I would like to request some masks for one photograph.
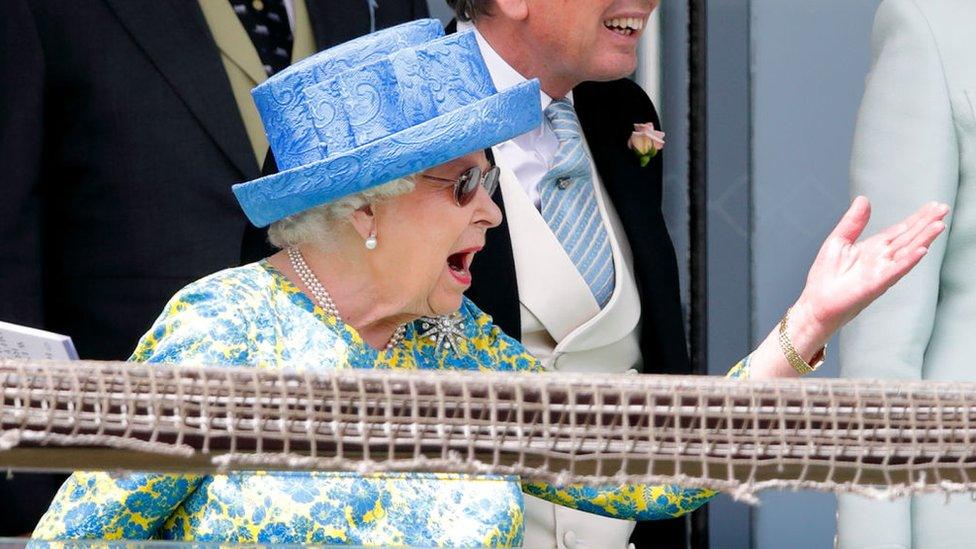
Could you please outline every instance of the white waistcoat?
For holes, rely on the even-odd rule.
[[[608,199],[597,174],[593,172],[600,212],[608,229],[615,266],[615,289],[606,307],[601,310],[585,281],[512,172],[503,168],[500,180],[513,247],[520,303],[523,345],[550,370],[617,374],[639,368],[642,362],[639,343],[640,302],[634,277],[632,257],[619,219]],[[591,548],[626,549],[634,522],[606,518],[559,506],[525,495],[526,529],[524,547],[534,549]]]

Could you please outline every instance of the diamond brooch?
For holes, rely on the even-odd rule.
[[[459,355],[459,339],[463,338],[464,321],[462,316],[458,313],[453,313],[455,314],[436,317],[423,317],[418,320],[421,338],[426,338],[432,343],[434,343],[437,351],[450,350]]]

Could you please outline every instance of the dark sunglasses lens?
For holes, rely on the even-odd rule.
[[[482,175],[480,167],[476,166],[466,171],[459,179],[456,188],[456,200],[459,205],[463,207],[470,203],[475,194]]]
[[[497,189],[499,181],[500,170],[497,166],[493,166],[485,175],[485,179],[483,184],[489,197],[491,197]]]

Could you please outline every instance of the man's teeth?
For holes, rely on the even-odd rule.
[[[644,25],[644,20],[640,18],[612,18],[604,21],[604,25],[609,29],[620,34],[629,35],[642,29]]]

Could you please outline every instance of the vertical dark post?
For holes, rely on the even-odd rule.
[[[706,14],[705,0],[690,0],[689,99],[689,202],[691,285],[690,338],[692,371],[697,375],[707,375],[707,331],[707,275],[706,271],[707,261],[707,106]]]
[[[692,372],[697,375],[707,375],[707,251],[707,39],[707,0],[689,0],[689,196],[691,308],[690,313],[690,332],[689,336]],[[693,549],[708,549],[707,512],[702,511],[693,514],[691,519],[690,544]]]

